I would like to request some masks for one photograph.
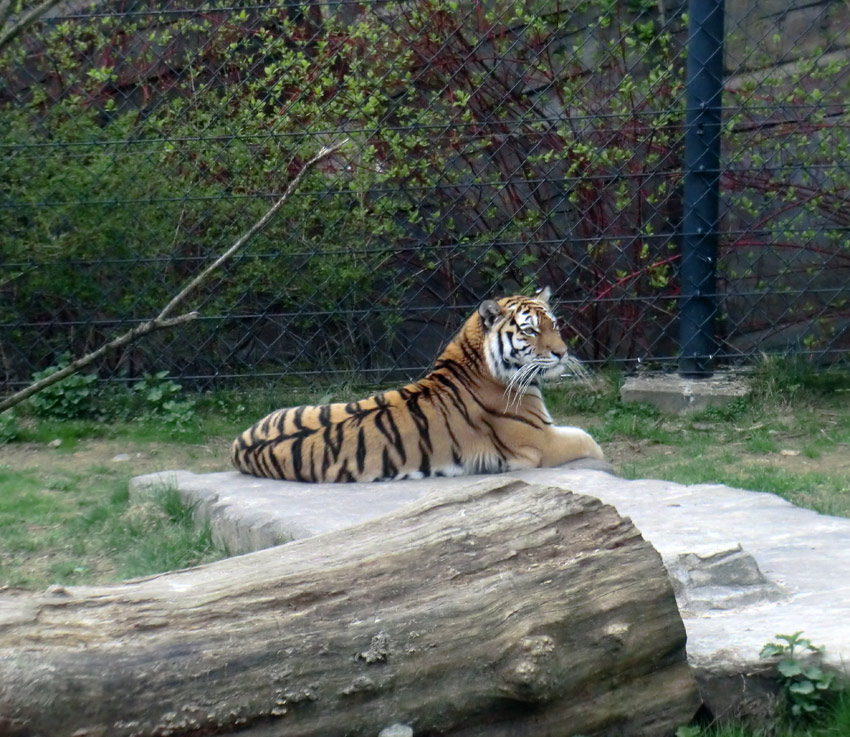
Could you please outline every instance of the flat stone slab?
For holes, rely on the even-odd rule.
[[[483,477],[477,476],[385,482],[338,484],[313,484],[262,479],[235,471],[201,474],[175,469],[132,478],[129,486],[131,498],[144,497],[171,489],[177,490],[184,504],[193,507],[195,521],[201,524],[209,523],[215,543],[223,545],[233,554],[247,553],[295,540],[329,532],[385,515],[437,488],[448,490],[463,488]],[[583,459],[563,467],[574,470],[591,469],[601,472],[611,472],[610,464],[590,459]]]
[[[507,474],[531,483],[549,484],[598,498],[628,517],[661,554],[670,575],[688,634],[688,656],[699,680],[726,678],[737,694],[742,688],[740,676],[765,672],[765,663],[758,658],[762,646],[777,635],[803,631],[815,644],[825,646],[825,663],[850,676],[850,519],[826,516],[792,505],[775,495],[706,484],[687,486],[660,480],[625,480],[599,469],[607,466],[587,461],[552,469],[535,469]],[[135,478],[131,482],[131,496],[139,497],[164,488],[177,488],[185,502],[196,505],[196,520],[210,523],[215,538],[235,553],[252,551],[290,540],[320,534],[381,516],[436,489],[448,490],[465,487],[481,477],[467,477],[356,484],[308,484],[257,479],[234,471],[199,475],[184,471],[168,471]]]
[[[622,402],[640,402],[652,404],[662,411],[676,414],[703,410],[709,407],[720,407],[748,394],[749,390],[747,383],[740,379],[726,374],[719,374],[707,379],[686,379],[674,374],[635,376],[626,379],[620,391]]]

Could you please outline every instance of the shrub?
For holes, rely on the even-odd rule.
[[[92,415],[94,411],[93,399],[95,392],[94,385],[98,377],[94,374],[75,373],[39,391],[27,400],[35,415],[48,419],[67,420],[78,419]],[[70,361],[70,354],[64,353],[56,364],[32,375],[32,381],[35,382],[67,366]]]

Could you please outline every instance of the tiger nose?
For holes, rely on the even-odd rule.
[[[549,349],[551,354],[560,360],[564,357],[567,351],[567,347],[565,343],[559,338],[550,342]]]

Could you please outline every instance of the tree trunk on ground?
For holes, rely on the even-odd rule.
[[[343,530],[197,568],[104,587],[51,588],[45,594],[0,596],[0,735],[88,736],[171,735],[376,735],[394,723],[410,724],[415,735],[505,736],[510,735],[669,735],[694,714],[699,697],[685,658],[685,632],[660,555],[611,506],[558,489],[496,478],[451,494],[434,495],[383,518]]]

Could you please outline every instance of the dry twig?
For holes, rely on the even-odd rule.
[[[203,270],[175,295],[156,317],[141,324],[64,367],[0,401],[0,412],[12,407],[47,387],[52,385],[90,365],[108,352],[129,344],[143,336],[160,329],[172,327],[194,320],[199,316],[199,312],[193,311],[174,317],[169,317],[175,308],[213,272],[224,264],[243,246],[267,225],[270,220],[288,199],[308,172],[318,163],[340,149],[347,143],[347,139],[330,146],[323,147],[316,155],[306,162],[290,182],[282,195],[264,215],[211,264]]]

